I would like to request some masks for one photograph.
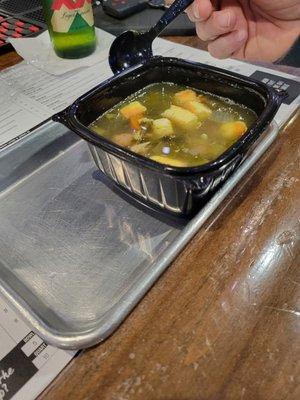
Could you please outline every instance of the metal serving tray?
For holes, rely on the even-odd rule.
[[[276,138],[279,128],[274,124],[267,130],[249,156],[237,170],[202,208],[190,222],[179,222],[148,211],[131,203],[115,190],[96,168],[86,143],[61,125],[50,121],[13,145],[0,152],[0,292],[19,312],[37,333],[49,343],[62,348],[78,349],[90,346],[104,339],[112,333],[213,212]]]

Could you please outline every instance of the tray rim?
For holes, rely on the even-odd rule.
[[[249,155],[206,204],[188,223],[171,245],[160,256],[159,260],[152,264],[153,268],[149,270],[139,277],[129,290],[113,307],[109,312],[109,317],[106,312],[98,321],[96,327],[80,334],[75,332],[67,334],[61,334],[52,328],[47,326],[43,320],[39,318],[26,302],[9,286],[0,282],[0,294],[9,305],[20,314],[23,319],[28,323],[30,327],[48,343],[54,346],[65,349],[76,350],[89,347],[101,342],[111,335],[144,296],[162,274],[198,231],[205,222],[235,187],[250,169],[262,156],[275,140],[279,132],[279,128],[274,119],[271,123]],[[145,274],[143,283],[140,282]]]

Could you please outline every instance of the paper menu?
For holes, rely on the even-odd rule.
[[[63,109],[69,105],[78,97],[112,75],[107,59],[90,67],[81,69],[58,76],[51,75],[27,63],[23,62],[0,73],[0,93],[5,93],[9,90],[11,94],[1,98],[4,103],[5,116],[3,111],[0,116],[0,148],[16,140],[19,136]],[[231,59],[219,60],[213,58],[207,52],[171,42],[161,39],[156,39],[154,45],[154,53],[172,57],[177,57],[200,62],[229,70],[248,76],[253,75],[259,71],[265,75],[272,74],[276,79],[267,79],[272,85],[287,79],[291,88],[299,94],[300,90],[300,81],[297,77]],[[275,118],[280,126],[296,108],[299,104],[299,96],[290,104],[283,104]]]
[[[5,97],[1,95],[0,105],[1,109],[0,120],[0,147],[8,143],[47,119],[70,104],[79,96],[98,84],[111,74],[109,67],[104,63],[100,63],[88,68],[72,73],[68,73],[61,76],[54,76],[33,67],[32,65],[22,62],[14,67],[3,71],[0,75],[0,93],[7,94]]]
[[[35,101],[48,112],[56,112],[60,111],[71,103],[79,96],[105,79],[111,74],[108,64],[104,69],[105,63],[98,63],[97,65],[75,72],[69,72],[61,76],[51,75],[41,70],[37,70],[29,64],[22,63],[8,70],[4,70],[0,76],[0,83],[2,80],[4,84],[9,85],[14,94],[23,94],[26,98],[28,102]]]
[[[0,118],[0,145],[21,134],[32,127],[37,125],[43,120],[49,118],[49,110],[41,104],[33,99],[28,100],[28,97],[21,92],[7,84],[8,83],[0,81],[0,92],[2,95],[0,99],[0,107],[1,111]]]
[[[35,399],[70,361],[74,356],[76,352],[61,350],[47,344],[28,327],[6,303],[0,297],[0,400],[31,400]]]

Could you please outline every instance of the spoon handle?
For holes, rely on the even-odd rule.
[[[188,7],[194,0],[175,0],[173,4],[169,7],[156,24],[156,25],[149,30],[147,34],[150,39],[154,40],[154,38],[158,36],[172,21]]]

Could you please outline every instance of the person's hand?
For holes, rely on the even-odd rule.
[[[219,1],[201,0],[195,0],[193,4],[187,9],[187,13],[191,21],[195,22],[197,34],[200,39],[208,42],[208,50],[213,57],[220,58],[234,57],[241,59],[269,61],[275,61],[284,55],[293,44],[300,34],[300,0],[223,0]]]

